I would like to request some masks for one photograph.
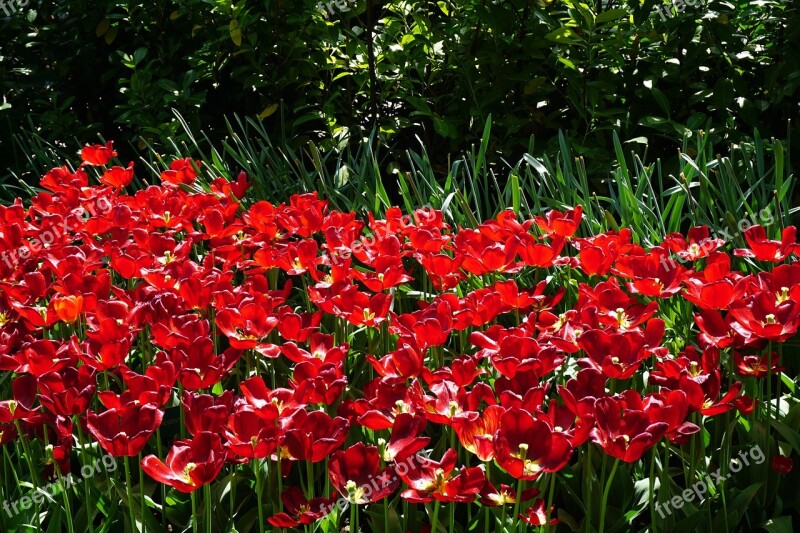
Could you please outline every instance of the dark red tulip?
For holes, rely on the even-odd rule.
[[[107,453],[113,456],[134,456],[140,453],[150,438],[160,425],[163,418],[163,411],[153,405],[133,406],[117,409],[111,409],[99,414],[88,410],[87,417],[87,428],[89,432]]]
[[[353,504],[359,505],[371,503],[384,499],[396,490],[400,484],[400,480],[395,473],[392,467],[381,468],[379,451],[377,447],[357,443],[349,448],[335,452],[331,456],[328,464],[329,474],[332,486],[348,501]]]

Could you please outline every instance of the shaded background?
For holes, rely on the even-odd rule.
[[[9,15],[0,20],[0,150],[5,197],[20,193],[11,187],[20,179],[35,184],[55,152],[73,155],[83,143],[113,138],[122,160],[134,160],[150,148],[163,150],[202,130],[212,143],[232,136],[228,123],[251,117],[276,144],[303,153],[310,140],[323,152],[337,152],[357,145],[372,132],[385,154],[380,164],[404,167],[404,150],[424,146],[434,170],[445,175],[450,162],[479,143],[488,116],[493,117],[489,151],[516,160],[525,153],[544,154],[558,149],[560,132],[574,154],[586,157],[587,171],[593,183],[605,178],[614,155],[612,132],[651,159],[675,157],[682,139],[692,131],[704,130],[718,151],[759,136],[788,140],[789,154],[797,152],[798,87],[800,83],[800,11],[796,1],[712,1],[662,18],[655,8],[670,1],[634,0],[593,5],[569,0],[485,0],[384,2],[360,0],[352,10],[324,15],[311,0],[158,0],[141,4],[105,0],[29,1],[26,6],[6,0]],[[177,121],[174,108],[186,122]]]

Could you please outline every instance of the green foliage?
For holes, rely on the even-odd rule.
[[[590,181],[614,158],[613,131],[622,139],[659,136],[651,155],[671,158],[689,131],[704,129],[713,143],[721,145],[748,140],[743,133],[758,128],[765,137],[788,138],[790,118],[796,122],[800,59],[792,48],[800,36],[800,11],[795,3],[772,0],[756,2],[709,1],[666,16],[667,0],[630,0],[626,2],[530,1],[361,1],[346,11],[318,5],[312,0],[262,0],[258,1],[164,0],[140,4],[110,0],[31,3],[0,20],[0,82],[3,92],[0,120],[9,128],[0,134],[0,148],[16,173],[27,167],[26,146],[10,141],[22,126],[63,147],[76,138],[132,139],[131,159],[148,144],[161,148],[182,131],[171,110],[177,109],[193,129],[203,126],[215,142],[229,134],[225,119],[236,114],[257,119],[270,137],[298,151],[311,140],[325,150],[359,142],[372,131],[397,154],[424,141],[437,173],[446,173],[448,154],[464,154],[481,139],[488,115],[494,116],[490,151],[517,157],[527,150],[530,138],[551,140],[536,145],[540,155],[561,148],[557,133],[563,129],[569,149],[588,158]]]

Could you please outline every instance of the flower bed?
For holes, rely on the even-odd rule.
[[[324,531],[523,530],[530,526],[591,531],[671,528],[690,517],[735,530],[748,505],[772,500],[799,442],[794,404],[780,401],[784,385],[794,392],[794,376],[780,373],[783,343],[795,335],[800,321],[800,265],[790,262],[797,249],[794,227],[784,228],[780,240],[770,240],[771,229],[756,225],[743,230],[749,248],[733,250],[705,226],[666,236],[660,245],[645,250],[628,229],[581,237],[582,207],[521,220],[510,210],[470,228],[451,227],[437,209],[387,209],[382,219],[335,211],[315,193],[293,195],[286,204],[247,201],[247,177],[200,185],[191,159],[174,161],[159,184],[125,195],[134,169],[107,165],[115,153],[110,145],[84,148],[79,170],[54,169],[41,180],[46,192],[0,210],[0,367],[5,401],[0,404],[5,499],[27,498],[11,479],[28,479],[29,505],[6,505],[8,517],[42,529],[99,530],[110,522],[129,523],[132,530],[201,529],[209,531],[293,528]],[[81,473],[79,482],[38,501],[34,494]],[[124,477],[112,475],[108,456],[124,462]]]

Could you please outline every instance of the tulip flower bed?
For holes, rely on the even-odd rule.
[[[644,248],[627,228],[585,236],[580,206],[523,220],[510,210],[470,228],[448,224],[441,211],[426,207],[409,214],[389,207],[381,219],[336,211],[314,193],[294,195],[283,204],[247,201],[248,180],[200,182],[191,159],[174,161],[159,184],[126,195],[134,169],[111,166],[112,146],[85,147],[79,169],[55,168],[40,181],[45,193],[0,209],[0,432],[4,530],[106,531],[115,525],[129,531],[528,531],[733,530],[755,528],[749,508],[792,514],[795,492],[780,492],[800,443],[793,375],[781,368],[783,347],[800,325],[800,265],[791,262],[798,247],[793,226],[772,241],[776,228],[753,226],[744,233],[748,249],[735,249],[704,226],[665,236],[660,246]],[[766,461],[737,462],[757,447]]]

